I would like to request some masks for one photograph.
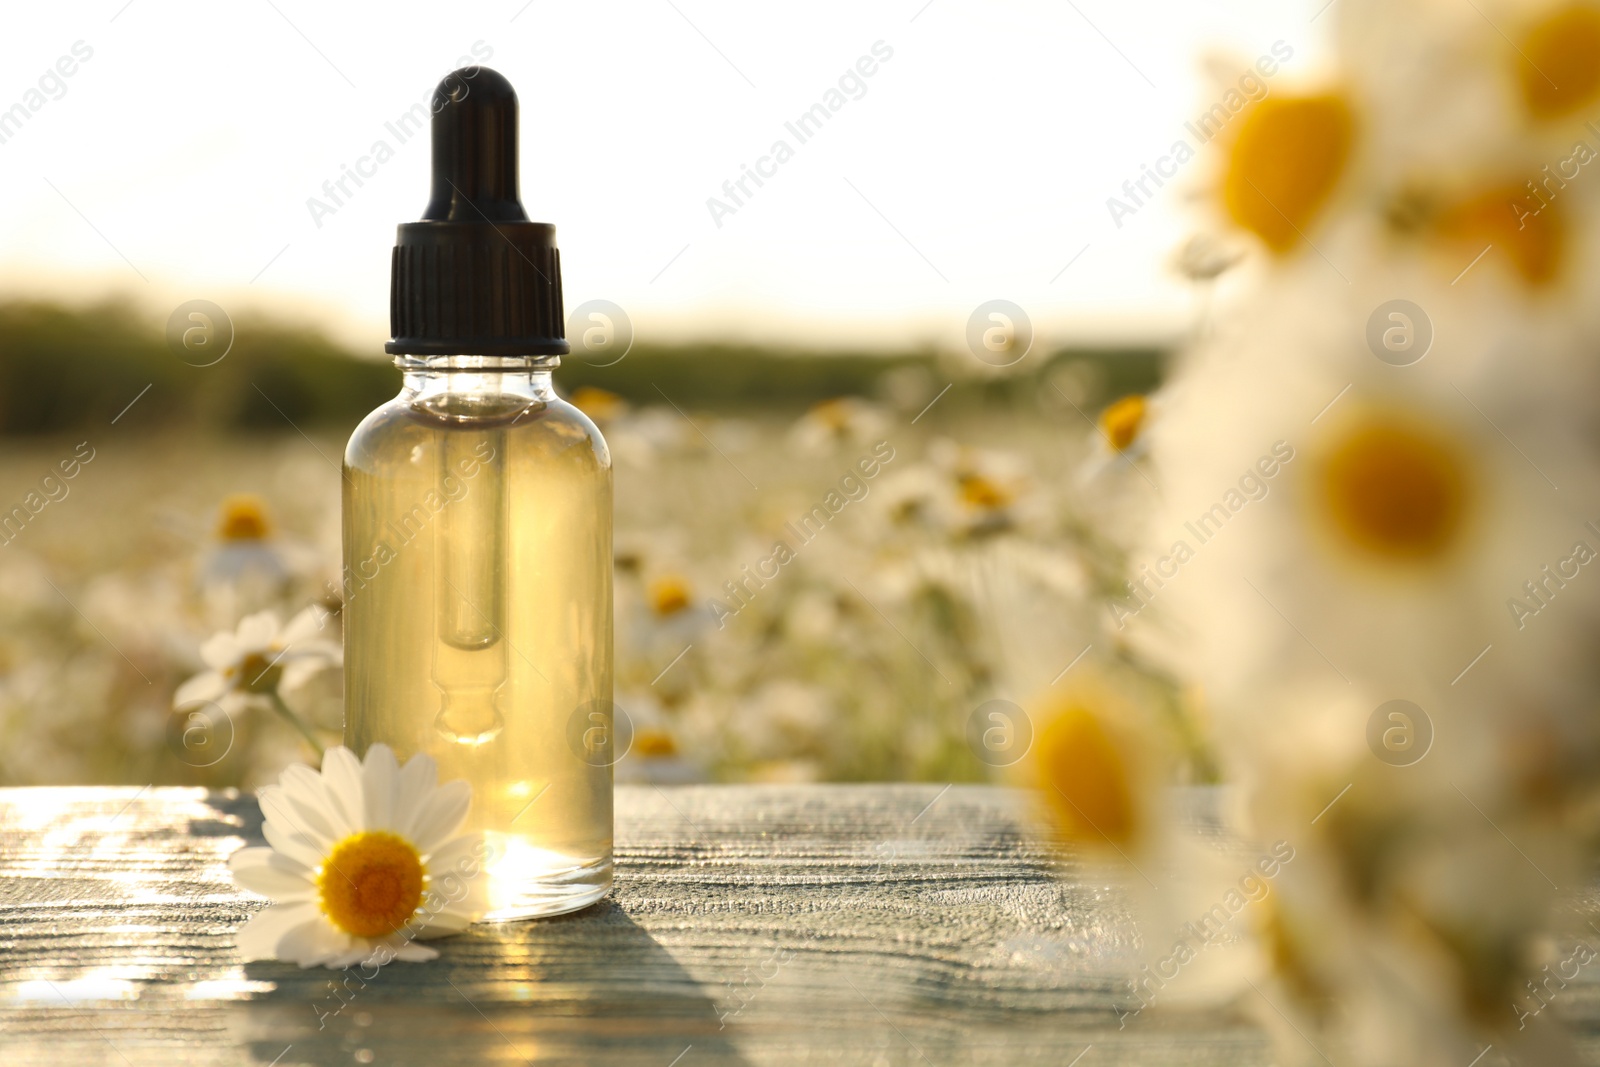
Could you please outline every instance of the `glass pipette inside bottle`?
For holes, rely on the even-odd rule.
[[[476,746],[492,741],[505,728],[499,692],[507,677],[507,642],[504,637],[507,540],[503,430],[468,425],[454,426],[441,435],[439,450],[440,485],[445,502],[439,516],[439,535],[435,540],[437,587],[435,595],[439,641],[435,648],[432,680],[442,696],[435,727],[442,736],[458,744]]]

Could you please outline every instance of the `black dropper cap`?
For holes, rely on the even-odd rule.
[[[518,175],[518,103],[514,89],[502,75],[485,67],[465,67],[446,76],[432,95],[432,191],[421,221],[400,225],[392,260],[391,331],[385,351],[398,355],[478,354],[504,356],[567,354],[559,261],[553,224],[530,222],[520,201]]]

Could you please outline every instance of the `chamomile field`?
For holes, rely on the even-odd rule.
[[[635,407],[611,393],[584,387],[574,397],[607,434],[616,473],[616,697],[624,755],[617,775],[646,781],[985,778],[997,771],[975,758],[967,734],[974,710],[991,699],[1019,700],[1065,667],[1090,639],[1095,584],[1111,565],[1085,534],[1080,511],[1088,495],[1148,489],[1095,445],[1092,424],[1067,402],[1003,411],[921,404],[838,397],[793,416]],[[11,514],[0,561],[0,777],[9,785],[65,782],[255,784],[308,745],[265,705],[175,712],[176,687],[204,668],[201,644],[248,613],[270,609],[282,622],[309,610],[336,642],[341,603],[360,576],[339,573],[340,435],[326,432],[201,436],[124,422],[72,435],[12,440],[0,470],[0,500]],[[337,740],[341,722],[339,670],[321,671],[284,697],[325,743]]]

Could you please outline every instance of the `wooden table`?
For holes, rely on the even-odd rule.
[[[0,790],[0,1065],[155,1064],[634,1064],[663,1067],[721,1064],[1072,1064],[1229,1064],[1235,1067],[1272,1062],[1264,1037],[1240,1019],[1148,1013],[1121,1029],[1115,1011],[1142,951],[1125,892],[1046,849],[1014,791],[976,786],[880,785],[808,787],[618,787],[617,884],[610,899],[571,917],[477,928],[440,946],[443,957],[426,965],[390,964],[372,981],[272,962],[240,963],[233,946],[236,927],[263,902],[233,888],[225,857],[261,836],[254,798],[184,789],[91,788]]]

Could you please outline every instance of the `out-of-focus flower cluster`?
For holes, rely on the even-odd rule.
[[[1236,932],[1253,939],[1255,954],[1212,984],[1283,1036],[1280,1062],[1469,1064],[1489,1045],[1531,1063],[1568,1062],[1551,1005],[1575,976],[1572,940],[1547,940],[1566,897],[1592,870],[1600,763],[1600,664],[1593,652],[1600,612],[1600,432],[1596,408],[1600,344],[1600,167],[1600,5],[1536,0],[1344,0],[1326,16],[1338,20],[1336,59],[1299,82],[1282,72],[1262,99],[1235,110],[1211,145],[1210,244],[1243,254],[1219,283],[1210,323],[1150,405],[1145,468],[1162,492],[1159,506],[1142,508],[1126,584],[1110,610],[1129,640],[1190,684],[1220,771],[1243,792],[1249,836],[1292,851]],[[1176,966],[1138,996],[1158,999]]]
[[[0,779],[9,784],[126,782],[254,785],[340,736],[338,604],[327,597],[325,578],[335,573],[339,516],[318,502],[337,498],[337,476],[308,449],[217,441],[209,458],[183,442],[104,439],[78,449],[82,465],[50,505],[25,524],[8,527],[0,558]],[[46,444],[12,454],[7,473],[36,481],[37,470],[66,469],[56,456],[73,450]],[[169,482],[148,477],[150,470],[184,471],[187,477]],[[227,492],[240,483],[259,486],[261,494]]]
[[[1101,415],[1077,375],[1054,379],[1040,408],[995,412],[938,400],[938,383],[899,374],[875,397],[837,397],[801,413],[680,411],[669,405],[636,407],[598,388],[578,389],[570,398],[604,428],[616,465],[616,705],[621,711],[619,781],[1000,780],[1032,744],[1027,728],[991,752],[980,706],[1059,690],[1106,664],[1128,661],[1099,606],[1120,585],[1127,546],[1088,518],[1089,506],[1126,512],[1149,506],[1155,491],[1131,460],[1143,454],[1144,401],[1133,397]],[[0,780],[7,784],[118,782],[257,786],[341,739],[339,480],[336,441],[282,439],[104,443],[68,497],[0,551]],[[37,459],[14,459],[20,476],[54,457],[44,444]],[[151,469],[186,472],[169,484],[149,477]]]
[[[826,401],[783,425],[734,416],[686,418],[669,408],[634,411],[598,390],[582,390],[572,399],[600,422],[617,460],[616,701],[634,726],[633,752],[616,766],[619,780],[981,780],[1000,776],[1029,746],[1005,746],[991,757],[973,731],[974,711],[990,700],[1014,701],[1046,689],[1092,643],[1096,658],[1117,659],[1099,605],[1121,579],[1124,549],[1089,522],[1084,489],[1116,497],[1153,491],[1104,443],[1084,455],[1084,440],[1103,437],[1062,395],[1048,411],[1029,410],[1020,419],[956,410],[912,424],[937,391],[907,389],[901,401],[847,397]],[[1132,441],[1139,413],[1124,412],[1117,431]],[[971,436],[1004,443],[980,449],[959,442]]]

